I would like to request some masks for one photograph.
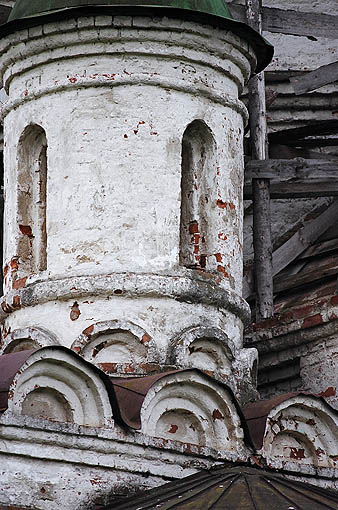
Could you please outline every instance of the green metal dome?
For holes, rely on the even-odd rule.
[[[105,13],[115,15],[159,15],[168,16],[189,19],[228,29],[239,35],[251,44],[257,56],[258,61],[256,73],[265,68],[271,60],[273,55],[273,47],[263,39],[261,35],[247,25],[233,19],[224,0],[17,0],[7,23],[0,27],[0,36],[27,27],[67,17]]]
[[[228,8],[223,0],[133,0],[42,0],[17,0],[9,19],[10,20],[19,19],[47,14],[51,12],[87,6],[114,6],[119,7],[123,6],[136,7],[157,7],[176,8],[206,13],[226,18],[231,18]]]

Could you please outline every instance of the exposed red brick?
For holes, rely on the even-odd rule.
[[[34,238],[34,235],[33,235],[31,226],[25,225],[23,225],[19,224],[19,228],[20,232],[24,235],[26,235],[30,238]]]
[[[332,397],[336,396],[336,388],[332,387],[328,387],[325,391],[319,394],[319,396],[326,398]]]
[[[231,210],[233,210],[237,207],[231,202],[229,202],[228,204]]]
[[[290,458],[293,459],[297,460],[301,460],[305,458],[305,453],[304,449],[292,447],[290,449]]]
[[[313,313],[314,309],[314,305],[312,304],[311,304],[298,308],[292,310],[292,314],[294,319],[298,319],[303,318],[307,316],[312,313]]]
[[[217,253],[213,256],[215,256],[217,262],[222,262],[222,257],[223,257],[221,253]]]
[[[205,255],[201,255],[200,258],[200,264],[201,268],[205,268],[206,266],[207,256]]]
[[[101,369],[105,372],[110,373],[116,373],[117,369],[117,364],[115,363],[100,363],[99,365]]]
[[[16,295],[13,298],[12,303],[15,308],[19,308],[21,304],[20,296]]]
[[[212,417],[215,422],[217,419],[222,420],[224,419],[223,415],[221,413],[218,409],[214,409],[213,414],[212,412]]]
[[[79,317],[81,313],[79,307],[78,303],[76,302],[75,301],[71,308],[70,314],[70,318],[72,321],[76,321]]]
[[[145,333],[142,338],[141,343],[144,344],[148,343],[151,339],[150,335],[146,333]]]
[[[83,329],[83,334],[87,336],[88,337],[90,337],[94,329],[94,325],[92,325],[88,327],[84,330]]]
[[[228,204],[220,199],[218,199],[216,203],[217,207],[222,208],[220,209],[224,209],[226,208]]]
[[[338,295],[334,295],[336,296],[332,296],[330,300],[331,305],[335,306],[338,305]]]
[[[191,223],[190,221],[189,228],[189,233],[194,234],[199,232],[199,226],[197,221],[192,221]]]
[[[168,432],[168,433],[175,434],[177,432],[178,428],[178,426],[174,424],[171,424],[171,426]]]
[[[224,275],[225,277],[229,278],[229,274],[228,273],[224,267],[220,265],[217,266],[217,271],[218,271]]]
[[[27,278],[28,277],[25,277],[20,279],[14,280],[12,285],[13,289],[17,290],[21,288],[25,287],[26,282]]]
[[[19,264],[18,259],[14,257],[10,262],[11,269],[14,271],[19,268]]]
[[[323,323],[323,319],[320,313],[317,314],[306,318],[305,318],[302,324],[301,328],[304,329],[312,327],[319,325]]]

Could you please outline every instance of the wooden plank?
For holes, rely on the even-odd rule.
[[[304,224],[304,226],[300,229],[285,243],[273,253],[273,275],[277,275],[280,271],[286,267],[318,239],[333,223],[337,221],[338,213],[338,200],[336,199],[327,210],[326,210],[318,217]]]
[[[333,265],[332,264],[327,267],[322,267],[318,269],[289,277],[281,276],[274,278],[274,288],[276,293],[292,289],[301,286],[314,283],[328,277],[338,275],[338,260],[337,263]]]
[[[302,180],[298,180],[297,182],[283,183],[270,182],[270,199],[288,199],[307,198],[330,197],[338,196],[338,180],[336,177],[335,181],[329,182],[326,180],[318,180],[314,179],[309,182]],[[245,186],[243,194],[245,200],[253,200],[253,191],[252,186]]]
[[[330,84],[338,80],[338,62],[333,62],[333,63],[323,66],[313,71],[308,73],[304,76],[297,76],[290,78],[290,82],[296,95],[304,94],[318,89],[323,86]],[[337,26],[337,33],[338,31],[338,24]]]
[[[284,143],[290,146],[299,147],[313,147],[311,148],[320,147],[333,147],[338,146],[338,137],[326,138],[315,137],[311,138],[307,138],[298,140],[290,140],[287,142],[285,141]]]
[[[256,178],[261,178],[270,179],[270,196],[272,199],[289,198],[301,198],[333,196],[338,196],[338,161],[312,160],[307,160],[298,158],[291,160],[280,160],[250,161],[246,164],[244,194],[244,200],[250,200],[253,196],[253,192],[251,184],[251,179]]]
[[[272,272],[273,276],[277,275],[278,273],[292,262],[308,248],[326,231],[337,221],[338,211],[338,200],[335,200],[328,209],[327,209],[319,216],[313,220],[306,222],[302,228],[300,229],[285,243],[281,247],[274,251],[272,256],[273,264]],[[253,295],[252,275],[251,275],[249,270],[243,281],[243,297],[246,299]],[[274,287],[274,292],[278,292],[278,289]]]
[[[326,254],[333,251],[338,251],[338,238],[337,238],[319,243],[309,247],[305,252],[300,255],[299,259],[305,259],[319,255]]]
[[[285,145],[273,144],[269,144],[269,155],[271,159],[292,159],[296,158],[311,159],[320,159],[325,160],[338,161],[338,156],[331,154],[322,153],[317,151],[313,151],[306,148],[299,148],[289,147]]]
[[[256,320],[273,317],[273,293],[271,229],[269,179],[253,179],[252,183],[253,197],[253,229],[256,301]],[[249,81],[249,115],[252,153],[252,159],[262,160],[266,159],[267,134],[265,88],[264,72],[260,72]],[[246,0],[246,15],[248,24],[258,32],[262,32],[262,23],[261,16],[262,4],[261,0]]]
[[[307,137],[314,136],[318,136],[329,135],[333,134],[338,133],[338,120],[332,120],[316,122],[301,127],[278,131],[273,133],[269,133],[269,143],[275,143],[285,145],[289,145],[294,142],[298,144],[298,141]]]
[[[338,33],[337,29],[338,23],[338,16],[324,14],[311,12],[305,12],[265,7],[262,10],[262,26],[263,30],[275,33],[282,33],[292,35],[311,37],[322,37],[336,39],[338,38]],[[230,4],[228,6],[233,18],[246,23],[246,14],[245,7],[241,5],[236,5]]]
[[[321,160],[297,158],[295,159],[271,159],[263,161],[251,161],[247,162],[245,172],[245,183],[249,184],[250,179],[255,178],[261,178],[276,179],[280,182],[287,181],[291,179],[319,179],[338,180],[338,161]]]

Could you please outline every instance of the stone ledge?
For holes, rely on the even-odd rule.
[[[250,311],[249,306],[244,299],[234,292],[220,287],[217,283],[218,275],[204,274],[188,276],[174,276],[143,273],[115,273],[104,275],[75,277],[31,283],[19,289],[10,291],[1,298],[0,320],[4,320],[12,312],[27,307],[58,300],[79,299],[86,296],[95,296],[104,297],[111,296],[129,298],[141,297],[162,298],[169,298],[188,303],[198,303],[225,309],[237,316],[246,324],[250,318]]]

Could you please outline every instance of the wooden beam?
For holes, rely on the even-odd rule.
[[[302,198],[332,196],[338,196],[338,161],[312,160],[307,160],[299,158],[292,160],[281,160],[249,161],[246,165],[244,195],[244,199],[252,201],[253,193],[251,182],[252,178],[259,178],[270,179],[270,196],[272,199],[291,198]]]
[[[282,183],[270,182],[270,199],[288,199],[307,198],[330,197],[338,196],[338,180],[337,178],[332,182],[325,180],[319,180],[313,179],[309,182],[302,180],[298,180],[294,182],[286,182]],[[245,186],[243,195],[245,200],[253,200],[253,191],[252,186]]]
[[[269,179],[253,179],[252,183],[253,197],[254,260],[255,266],[256,312],[257,320],[273,317],[273,293],[271,229],[270,206]],[[266,156],[267,137],[265,84],[264,73],[260,72],[249,81],[249,115],[251,139],[252,158],[258,160],[265,160]],[[262,31],[261,9],[262,5],[261,0],[246,0],[246,15],[248,24],[258,32]]]
[[[331,264],[317,269],[288,277],[282,276],[276,277],[274,280],[275,292],[281,292],[295,288],[300,286],[305,285],[311,284],[317,281],[321,281],[325,278],[334,276],[338,274],[338,262],[332,266],[332,261]]]
[[[338,213],[338,200],[336,199],[323,213],[316,218],[305,223],[303,227],[296,232],[291,238],[273,253],[273,275],[277,275],[280,271],[286,267],[310,246],[329,228],[337,221]]]
[[[300,255],[299,259],[305,259],[319,255],[324,254],[326,254],[334,251],[338,251],[338,240],[337,238],[321,242],[311,246]]]
[[[311,12],[307,12],[288,10],[275,8],[263,7],[262,12],[262,25],[263,31],[267,31],[275,33],[282,33],[291,35],[311,37],[322,37],[336,39],[338,38],[338,16],[324,14]],[[246,17],[245,6],[230,4],[228,6],[233,18],[246,23]]]
[[[299,139],[304,143],[304,138],[312,136],[318,136],[329,135],[338,133],[338,120],[335,119],[326,121],[314,122],[301,127],[278,131],[273,133],[269,133],[269,142],[277,144],[288,145],[291,143],[299,143]]]
[[[278,179],[279,182],[288,181],[291,179],[304,179],[304,180],[313,178],[318,179],[334,179],[338,180],[338,161],[307,159],[297,158],[295,159],[271,159],[263,161],[248,161],[246,165],[245,178],[245,183],[248,184],[250,179],[255,178],[259,178]]]
[[[338,200],[335,200],[328,209],[326,209],[323,213],[313,220],[307,222],[285,243],[281,247],[274,251],[272,256],[273,264],[272,274],[275,276],[292,262],[308,248],[326,231],[337,221],[338,213]],[[253,295],[254,290],[252,283],[252,277],[249,272],[244,278],[243,289],[243,297],[246,299]],[[277,281],[279,286],[276,288],[274,284],[274,292],[279,292],[282,287],[282,282],[283,278]],[[309,283],[310,279],[305,281]],[[295,279],[294,275],[292,278]]]
[[[311,159],[317,159],[334,161],[334,160],[338,161],[338,157],[336,155],[323,153],[305,148],[298,148],[290,147],[285,145],[273,144],[269,144],[269,155],[271,159],[292,159],[296,158]]]
[[[287,141],[283,142],[287,145],[297,147],[308,147],[312,148],[319,147],[331,147],[338,146],[338,136],[336,137],[329,137],[325,138],[315,137],[307,138],[296,140],[290,140],[286,142]]]
[[[308,73],[304,76],[297,76],[290,78],[291,84],[296,95],[304,94],[312,91],[316,90],[321,87],[332,83],[338,80],[338,62],[333,62],[333,63],[323,66],[313,71]],[[338,24],[337,26],[337,33],[338,31]]]

